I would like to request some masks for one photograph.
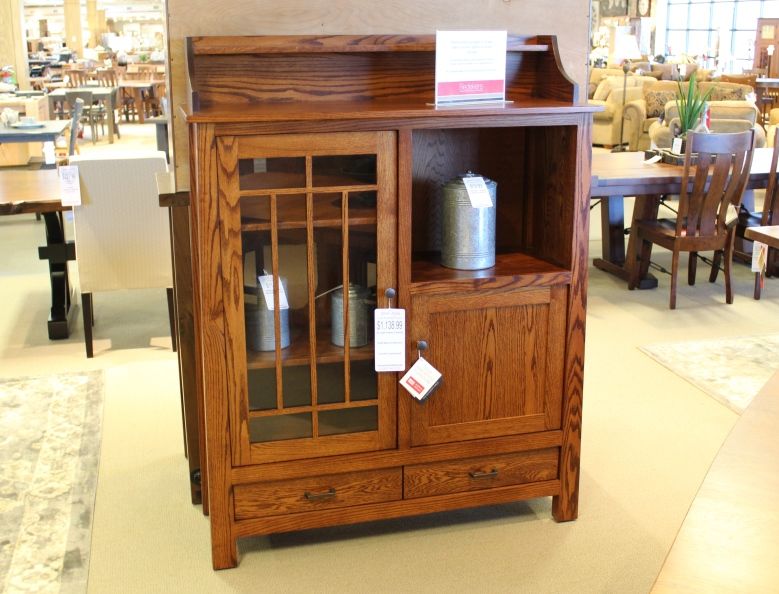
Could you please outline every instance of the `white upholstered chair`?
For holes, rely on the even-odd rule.
[[[171,250],[167,210],[159,206],[154,174],[167,171],[164,152],[151,152],[146,154],[124,155],[109,153],[104,156],[75,156],[70,159],[70,164],[78,166],[83,204],[74,208],[76,259],[80,286],[87,357],[92,357],[92,327],[94,323],[92,304],[92,292],[166,287],[174,350],[175,346],[172,281]]]

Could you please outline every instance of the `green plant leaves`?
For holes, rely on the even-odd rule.
[[[702,94],[697,84],[696,74],[694,71],[690,76],[686,95],[682,87],[681,81],[677,81],[678,89],[678,95],[676,102],[680,123],[680,135],[685,136],[688,131],[694,129],[698,122],[705,108],[713,89],[711,88]]]

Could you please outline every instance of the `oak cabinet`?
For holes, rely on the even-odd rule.
[[[236,540],[245,536],[364,521],[551,495],[555,520],[577,518],[585,314],[591,108],[577,103],[577,89],[561,71],[553,37],[508,37],[507,104],[433,108],[434,38],[430,36],[270,37],[190,38],[187,43],[193,107],[190,112],[191,218],[198,388],[205,428],[204,504],[210,516],[214,568],[236,565]],[[484,270],[454,270],[440,265],[441,185],[470,169],[497,181],[496,264]],[[424,403],[415,401],[398,385],[399,373],[375,373],[372,310],[386,305],[386,290],[396,290],[395,305],[407,309],[407,367],[416,360],[418,340],[428,343],[424,356],[443,373],[443,384]]]

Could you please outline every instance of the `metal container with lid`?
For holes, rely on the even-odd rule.
[[[349,321],[349,327],[350,347],[361,347],[369,343],[368,312],[369,292],[366,287],[350,283],[348,287]],[[338,346],[344,346],[344,315],[343,286],[331,292],[331,342]]]
[[[442,188],[442,221],[441,262],[443,266],[456,269],[475,270],[492,267],[495,263],[496,195],[497,183],[481,175],[486,185],[492,201],[492,207],[474,208],[468,195],[463,178],[470,177],[479,177],[478,174],[468,172],[447,182]]]
[[[248,348],[255,351],[275,351],[275,329],[274,310],[268,308],[263,292],[258,283],[256,290],[256,303],[246,303],[245,311],[247,342]],[[282,350],[290,345],[289,314],[289,308],[279,310],[281,337],[280,341]],[[286,277],[280,277],[280,285],[288,296]]]

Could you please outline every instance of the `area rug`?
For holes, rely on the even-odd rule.
[[[769,335],[690,341],[660,343],[639,347],[643,352],[739,414],[743,412],[754,397],[779,366],[779,333]]]
[[[103,372],[93,371],[0,380],[0,591],[6,593],[47,592],[72,594],[86,592],[93,511],[100,449],[103,400]]]

